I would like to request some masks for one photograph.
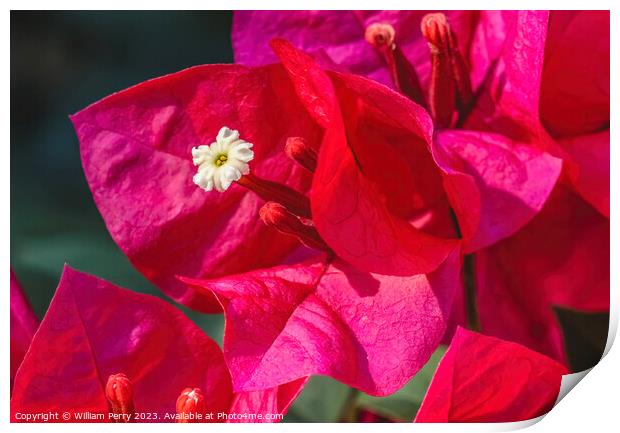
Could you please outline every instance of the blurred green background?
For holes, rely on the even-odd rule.
[[[145,80],[203,63],[231,63],[233,58],[230,38],[231,12],[20,12],[12,11],[11,19],[11,264],[39,318],[43,317],[55,290],[64,263],[133,290],[163,297],[161,293],[134,269],[110,237],[92,199],[82,171],[77,140],[68,116],[105,96]],[[424,369],[401,391],[387,398],[372,398],[325,377],[313,378],[286,416],[285,421],[322,422],[357,419],[358,410],[363,407],[390,419],[409,421],[414,417],[444,347],[440,348]],[[586,315],[558,309],[557,313],[564,330],[572,370],[587,369],[598,361],[605,343],[608,315]],[[207,333],[221,344],[223,328],[222,315],[204,315],[179,307]]]

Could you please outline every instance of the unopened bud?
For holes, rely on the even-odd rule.
[[[426,40],[436,48],[441,50],[444,49],[449,49],[450,28],[446,16],[442,13],[432,13],[424,16],[421,22],[421,31]]]
[[[365,39],[370,44],[383,56],[390,73],[393,82],[397,90],[415,102],[426,108],[424,94],[417,73],[413,65],[409,61],[401,49],[395,42],[395,30],[390,24],[384,23],[375,23],[368,26],[365,31]]]
[[[131,382],[125,374],[120,373],[109,376],[105,390],[105,395],[111,406],[111,412],[115,415],[126,415],[115,419],[121,422],[128,422],[133,414],[134,413],[133,390],[133,386]]]
[[[275,228],[280,232],[296,236],[303,244],[309,247],[324,251],[330,251],[330,248],[327,246],[313,226],[303,223],[298,217],[287,211],[285,207],[275,202],[266,202],[259,211],[259,215],[262,221],[267,225]]]
[[[449,127],[453,120],[453,111],[456,107],[460,116],[464,116],[471,107],[473,95],[469,68],[459,50],[456,36],[449,24],[447,17],[442,13],[434,13],[423,16],[421,23],[421,32],[428,42],[431,54],[431,81],[429,91],[429,108],[436,123],[440,126]]]
[[[285,147],[285,153],[292,159],[311,172],[316,171],[317,161],[317,151],[309,145],[303,137],[288,137]]]
[[[199,388],[185,388],[179,396],[176,402],[176,411],[179,416],[176,422],[183,423],[187,423],[193,421],[202,421],[196,418],[196,414],[200,414],[204,413],[206,408],[204,395]]]
[[[389,24],[385,23],[376,23],[369,25],[366,29],[365,34],[365,38],[367,42],[376,47],[386,47],[390,48],[393,46],[395,37],[395,31],[393,27]]]

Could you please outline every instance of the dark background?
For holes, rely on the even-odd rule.
[[[200,64],[233,62],[230,35],[232,13],[223,11],[193,12],[12,12],[11,16],[11,204],[11,265],[31,302],[38,317],[42,318],[53,295],[65,262],[78,270],[93,274],[126,288],[163,297],[161,293],[134,269],[110,237],[92,199],[82,171],[78,143],[68,116],[103,97],[145,80]],[[424,369],[402,390],[387,398],[372,398],[325,377],[314,377],[286,416],[287,421],[338,421],[344,418],[355,419],[356,408],[367,407],[386,416],[407,421],[413,418],[441,353],[441,348]],[[607,335],[608,316],[581,314],[564,310],[556,310],[564,331],[572,370],[582,370],[595,364],[600,357]],[[222,315],[203,315],[178,306],[214,339],[221,343],[223,324]]]
[[[78,141],[68,116],[109,94],[146,80],[198,64],[232,62],[232,51],[229,34],[232,16],[230,12],[11,12],[11,264],[39,317],[43,316],[50,301],[65,262],[82,271],[91,273],[133,290],[160,295],[158,291],[135,270],[110,237],[91,197],[81,166]],[[221,321],[218,316],[192,315],[195,320],[206,320],[209,333],[219,341]]]

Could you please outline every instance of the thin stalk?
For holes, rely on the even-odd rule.
[[[355,423],[356,421],[356,400],[360,394],[359,390],[354,388],[350,388],[346,399],[341,409],[339,416],[340,422]]]
[[[475,331],[479,331],[480,327],[477,307],[476,292],[474,254],[465,254],[463,258],[462,279],[465,289],[466,315],[466,322],[468,328]],[[462,235],[454,209],[450,209],[451,217],[457,236],[462,239]]]

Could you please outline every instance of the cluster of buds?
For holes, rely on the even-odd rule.
[[[123,423],[127,423],[135,421],[134,391],[132,381],[124,374],[120,373],[109,376],[105,389],[105,394],[109,404],[110,417],[117,422]],[[186,388],[180,394],[176,402],[176,418],[178,423],[186,423],[198,419],[197,414],[203,414],[206,410],[205,399],[202,391],[198,388]]]
[[[391,73],[392,79],[399,91],[411,99],[429,110],[437,127],[451,127],[455,121],[455,115],[464,115],[470,107],[473,98],[468,66],[459,50],[456,35],[451,28],[445,15],[441,13],[431,13],[424,16],[421,22],[421,31],[423,36],[428,42],[431,60],[431,74],[429,86],[425,96],[415,69],[398,46],[396,30],[388,23],[375,23],[368,26],[365,33],[366,40],[382,54]]]

